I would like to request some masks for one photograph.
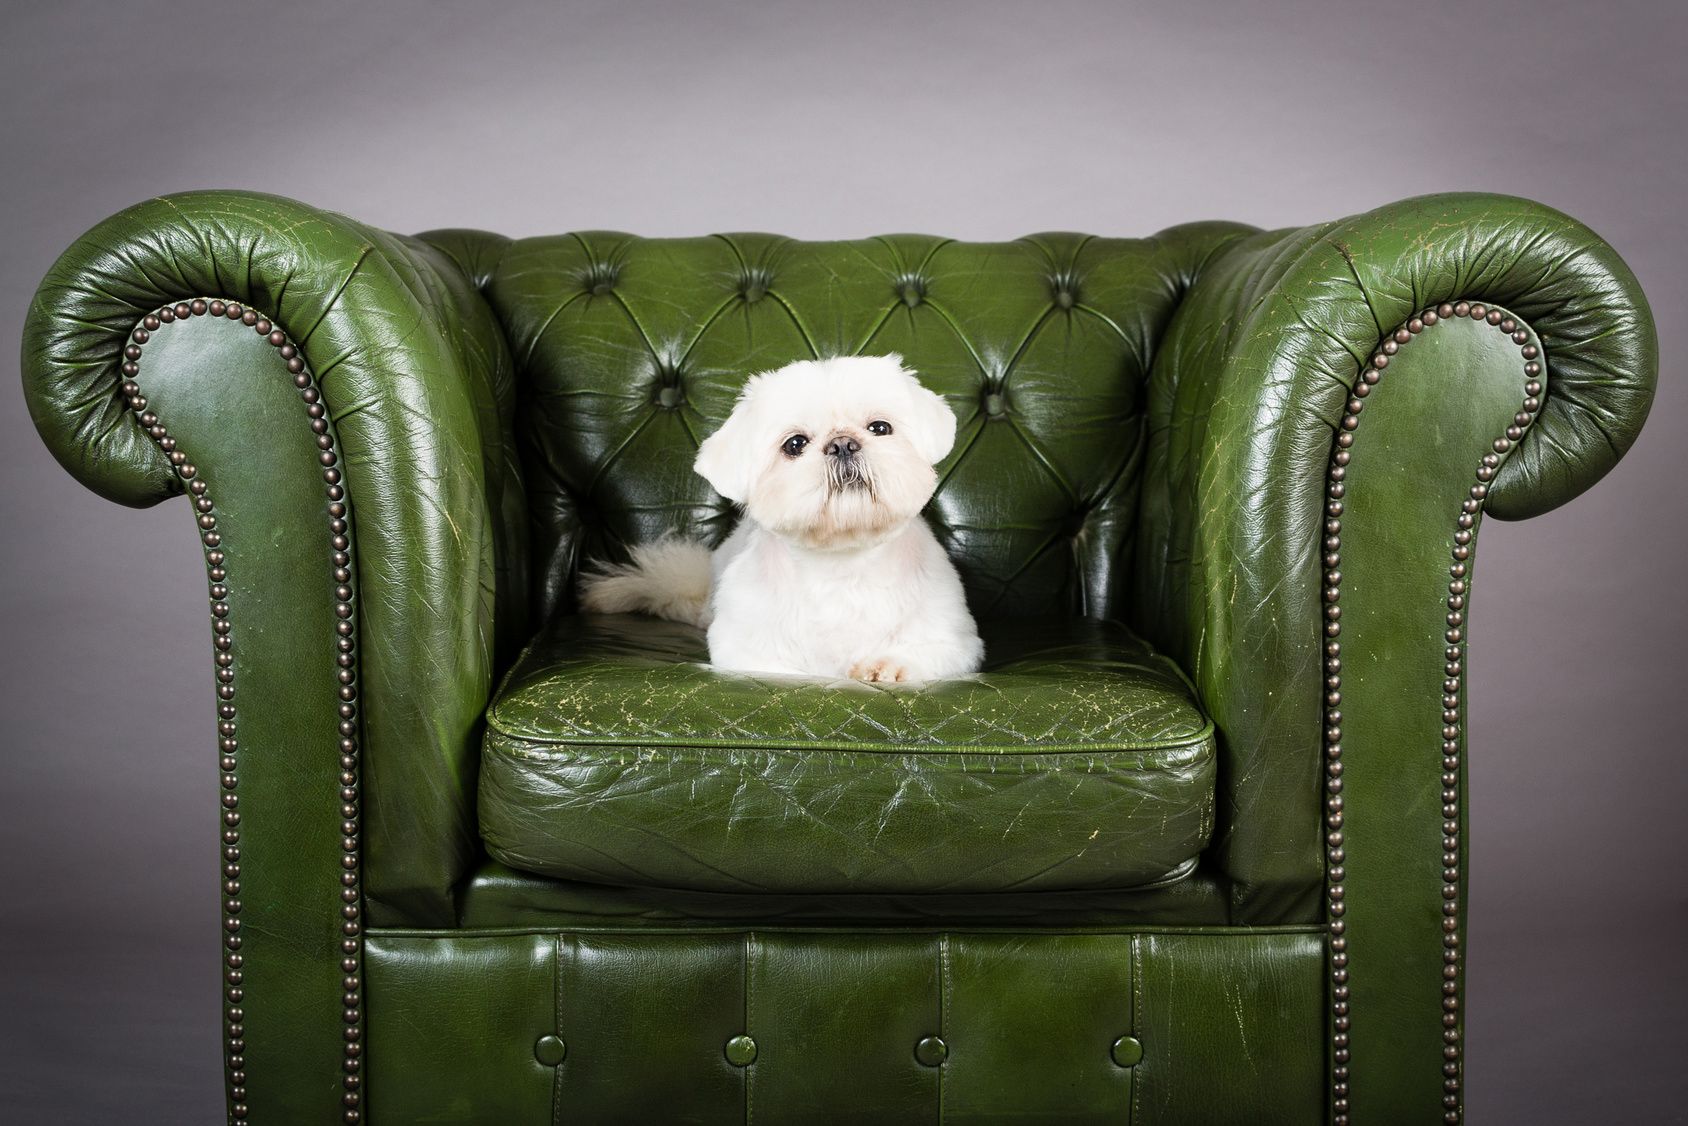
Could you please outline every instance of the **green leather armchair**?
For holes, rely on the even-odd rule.
[[[293,201],[238,191],[154,198],[101,223],[67,250],[42,283],[27,320],[22,366],[32,418],[60,463],[92,490],[131,506],[187,494],[207,569],[219,789],[226,1083],[231,1123],[871,1122],[1373,1123],[1461,1120],[1465,624],[1481,517],[1525,518],[1565,502],[1599,479],[1632,443],[1653,395],[1657,343],[1637,282],[1609,246],[1565,215],[1514,197],[1442,194],[1299,230],[1196,223],[1137,240],[1052,233],[994,245],[909,235],[817,244],[757,234],[662,240],[599,231],[517,241],[467,229],[399,237]],[[961,430],[927,516],[960,567],[989,652],[977,679],[881,687],[716,674],[695,630],[575,612],[579,569],[671,531],[719,541],[735,516],[689,466],[747,374],[811,355],[898,351],[956,408]]]

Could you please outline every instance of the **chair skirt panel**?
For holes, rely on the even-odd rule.
[[[367,1121],[480,1124],[841,1122],[1198,1124],[1239,1122],[1305,1125],[1326,1117],[1324,936],[1312,928],[1095,933],[670,930],[379,932],[368,939]]]

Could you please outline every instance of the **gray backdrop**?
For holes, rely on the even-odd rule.
[[[1684,8],[1668,0],[1522,4],[1283,2],[1259,5],[1074,3],[758,3],[297,4],[265,12],[183,0],[167,5],[29,4],[8,10],[0,68],[5,238],[0,277],[0,442],[4,727],[0,739],[0,1115],[17,1122],[212,1122],[220,1112],[213,750],[203,572],[185,503],[129,512],[87,494],[52,463],[27,421],[14,365],[21,320],[34,285],[59,251],[97,219],[151,194],[221,185],[283,193],[399,231],[472,224],[519,236],[601,226],[661,235],[758,228],[817,238],[912,230],[994,239],[1055,227],[1132,236],[1198,217],[1280,226],[1334,218],[1415,193],[1472,188],[1533,196],[1585,220],[1627,256],[1653,301],[1667,370],[1649,427],[1628,459],[1584,499],[1527,525],[1489,525],[1472,630],[1469,1107],[1473,1123],[1683,1122],[1688,901],[1680,876],[1687,792],[1680,734],[1685,400],[1673,368],[1687,341]]]

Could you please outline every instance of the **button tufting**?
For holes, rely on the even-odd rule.
[[[554,1067],[562,1064],[567,1054],[567,1048],[565,1042],[559,1037],[555,1035],[544,1035],[537,1040],[534,1050],[535,1057],[543,1065]]]
[[[943,1064],[947,1057],[948,1052],[947,1045],[941,1038],[934,1036],[929,1036],[920,1040],[915,1047],[915,1058],[922,1065],[928,1067],[937,1067]]]
[[[907,306],[912,308],[920,304],[924,296],[922,288],[917,281],[909,281],[900,286],[899,293],[902,299]]]
[[[1123,1068],[1130,1068],[1140,1062],[1143,1056],[1143,1049],[1141,1043],[1133,1036],[1123,1036],[1115,1040],[1111,1047],[1111,1057],[1116,1065]]]
[[[747,284],[741,291],[742,299],[747,303],[754,303],[762,299],[766,294],[766,289],[762,284],[753,282]]]
[[[741,1034],[728,1040],[725,1046],[725,1054],[728,1061],[736,1067],[746,1067],[755,1061],[757,1054],[757,1045],[751,1036]]]
[[[989,417],[1001,417],[1005,412],[1005,402],[1004,397],[1001,393],[992,391],[986,394],[983,401],[984,410]]]
[[[1064,288],[1056,291],[1054,295],[1054,301],[1061,309],[1069,309],[1073,308],[1076,302],[1076,297],[1072,291]]]
[[[596,296],[602,296],[610,293],[617,279],[617,268],[604,262],[590,266],[582,280],[587,292]]]
[[[659,390],[656,400],[659,405],[666,409],[672,409],[678,406],[684,399],[683,393],[680,387],[672,385],[666,385]]]

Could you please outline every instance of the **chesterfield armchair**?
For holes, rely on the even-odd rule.
[[[1608,245],[1562,213],[1513,197],[1441,194],[1298,230],[1197,222],[1136,240],[1053,233],[993,244],[906,235],[817,244],[753,233],[667,240],[596,231],[517,240],[465,229],[400,237],[284,198],[208,191],[146,201],[94,227],[46,275],[28,316],[22,365],[32,419],[59,462],[93,491],[136,507],[185,494],[206,564],[218,770],[227,1113],[231,1123],[871,1122],[1456,1123],[1462,1114],[1466,622],[1482,517],[1529,518],[1586,490],[1628,449],[1649,408],[1657,365],[1654,330],[1634,277]],[[668,532],[721,540],[735,514],[689,467],[747,374],[811,355],[898,351],[956,408],[961,429],[927,516],[959,566],[988,644],[985,672],[953,683],[877,686],[715,673],[696,630],[575,611],[579,570]]]

